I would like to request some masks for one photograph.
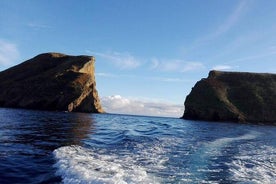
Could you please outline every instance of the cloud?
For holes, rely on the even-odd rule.
[[[177,59],[162,60],[156,59],[158,58],[155,58],[151,59],[151,66],[150,68],[154,70],[157,70],[169,72],[184,72],[195,71],[200,70],[205,68],[203,64],[199,62],[189,62]]]
[[[263,58],[272,56],[276,55],[276,51],[270,50],[272,51],[267,51],[259,54],[247,56],[239,58],[234,59],[228,62],[229,63],[235,63],[240,62],[238,63],[242,62],[254,60]]]
[[[159,67],[160,63],[158,59],[156,58],[152,58],[151,61],[151,67],[149,68],[154,69],[155,69]]]
[[[141,62],[136,58],[130,54],[128,53],[110,52],[102,53],[98,52],[94,52],[88,51],[89,52],[113,64],[119,68],[122,69],[133,69],[139,67],[141,64]]]
[[[12,65],[18,60],[19,56],[19,52],[16,44],[5,41],[0,39],[0,67],[7,67]]]
[[[184,68],[183,66],[182,72],[184,72],[198,70],[204,69],[204,65],[202,63],[198,62],[186,62]]]
[[[48,29],[52,27],[44,24],[41,24],[37,23],[31,22],[26,25],[29,27],[37,30],[40,29]]]
[[[232,27],[236,25],[242,16],[246,11],[246,10],[248,7],[248,1],[242,0],[241,0],[236,6],[234,9],[222,23],[210,34],[208,34],[196,40],[194,45],[193,48],[198,46],[206,44],[215,39],[228,32]]]
[[[183,115],[184,109],[184,105],[178,105],[162,102],[151,101],[147,100],[131,99],[125,98],[119,95],[112,95],[114,96],[109,96],[101,98],[101,102],[103,107],[106,112],[111,113],[112,113],[139,115],[157,116],[168,117],[180,117]]]
[[[228,70],[233,69],[233,67],[228,65],[217,65],[212,68],[214,70]]]
[[[96,73],[94,74],[98,77],[114,78],[117,78],[118,76],[114,74],[101,72],[100,73]]]
[[[191,80],[187,79],[180,78],[176,78],[162,77],[152,77],[148,79],[157,81],[166,82],[191,82]]]
[[[126,78],[139,79],[147,81],[151,80],[152,81],[170,82],[191,82],[191,80],[182,78],[172,77],[162,77],[152,76],[146,77],[138,75],[131,75],[117,74],[101,72],[97,73],[95,73],[96,77],[111,78]]]
[[[223,34],[232,28],[239,20],[242,14],[244,13],[247,6],[247,2],[244,0],[243,1],[239,1],[239,2],[233,11],[223,23],[218,27],[213,36],[214,37],[221,36],[219,35]]]
[[[269,50],[274,53],[276,52],[276,45],[273,45],[269,47],[268,50]]]

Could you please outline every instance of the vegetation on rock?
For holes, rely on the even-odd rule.
[[[89,112],[103,112],[97,93],[94,72],[94,65],[95,59],[91,56],[70,56],[58,53],[45,53],[37,56],[18,65],[1,72],[0,73],[0,106],[5,107],[25,108],[32,109],[49,110],[66,111]]]
[[[260,73],[233,72],[210,71],[208,78],[198,81],[186,99],[184,104],[185,106],[185,110],[183,118],[188,119],[200,120],[219,121],[249,122],[268,124],[276,124],[276,74]]]

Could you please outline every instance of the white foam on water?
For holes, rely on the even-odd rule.
[[[219,138],[213,141],[203,142],[202,142],[195,147],[196,153],[192,154],[190,158],[192,162],[193,163],[189,165],[189,169],[193,176],[192,178],[197,182],[200,183],[220,183],[220,178],[209,178],[209,174],[215,175],[219,175],[219,173],[224,172],[223,166],[223,162],[219,161],[221,157],[224,157],[226,152],[224,151],[227,149],[231,149],[234,143],[238,145],[239,145],[238,141],[240,141],[244,142],[244,140],[251,142],[252,141],[259,136],[259,132],[257,132],[252,131],[248,133],[237,137],[225,137]]]
[[[130,183],[128,184],[142,183],[155,184],[159,183],[159,179],[153,175],[147,172],[148,169],[137,162],[141,159],[136,155],[129,155],[119,156],[119,154],[112,154],[99,153],[98,151],[89,149],[79,146],[66,146],[55,150],[54,155],[57,161],[57,162],[54,166],[58,169],[56,174],[62,177],[64,183],[68,183],[87,184],[91,183],[96,184],[100,184],[104,183],[111,184],[123,184]],[[148,163],[155,163],[155,160],[151,160],[146,157]],[[156,162],[155,165],[162,164]]]
[[[250,150],[246,149],[241,149],[239,155],[236,156],[232,162],[227,165],[230,167],[230,171],[232,174],[232,178],[234,181],[243,182],[247,182],[259,184],[264,184],[262,183],[271,184],[275,184],[276,182],[276,149],[275,147],[267,146],[264,145],[259,148]]]
[[[209,173],[218,174],[223,171],[221,164],[217,162],[215,158],[221,156],[225,156],[223,150],[229,146],[229,150],[233,145],[237,146],[238,151],[235,156],[226,163],[231,181],[241,183],[272,183],[276,181],[276,148],[270,146],[258,145],[255,140],[261,134],[253,131],[247,134],[232,138],[228,137],[220,138],[210,142],[206,142],[195,147],[199,148],[191,161],[196,161],[191,165],[182,166],[187,168],[170,167],[168,172],[168,164],[170,161],[168,157],[168,153],[175,149],[183,140],[180,138],[161,138],[157,141],[138,143],[132,149],[128,149],[109,150],[101,148],[86,148],[79,146],[67,146],[56,149],[54,153],[56,160],[57,175],[61,176],[63,183],[69,184],[73,183],[80,184],[131,184],[142,183],[151,184],[163,183],[167,181],[171,183],[178,181],[185,183],[221,183],[220,179],[208,178]],[[162,173],[175,172],[172,176],[161,178]],[[182,154],[181,156],[188,156]],[[210,165],[215,167],[209,167]]]
[[[260,135],[258,132],[252,131],[248,133],[237,137],[225,137],[217,139],[213,141],[204,143],[204,145],[203,150],[206,157],[211,156],[215,156],[213,155],[219,156],[223,155],[222,150],[224,148],[230,144],[237,141],[248,140],[253,140],[259,136]]]
[[[257,132],[251,131],[250,133],[237,137],[228,137],[220,138],[212,142],[205,143],[207,144],[205,145],[211,148],[220,148],[226,145],[235,141],[246,140],[250,140],[254,139],[259,136],[259,133]]]
[[[206,150],[209,155],[218,155],[222,154],[221,149],[231,143],[236,142],[234,141],[248,140],[248,142],[244,144],[237,144],[238,151],[237,155],[233,158],[231,163],[227,163],[231,175],[231,179],[234,181],[240,182],[261,184],[265,183],[270,184],[276,184],[276,148],[271,146],[262,145],[258,145],[254,140],[259,136],[261,136],[259,132],[252,131],[247,134],[238,137],[230,138],[221,138],[216,140],[212,142],[206,143],[207,150]]]
[[[163,169],[166,169],[166,163],[169,159],[167,155],[167,153],[174,149],[174,146],[178,145],[182,140],[179,138],[171,138],[167,137],[165,138],[160,138],[159,141],[153,144],[152,143],[148,143],[138,144],[137,147],[136,155],[133,155],[132,158],[137,161],[142,161],[151,172],[157,172]]]

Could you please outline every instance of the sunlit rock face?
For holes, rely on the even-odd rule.
[[[73,56],[57,53],[45,53],[37,56],[7,70],[0,72],[0,107],[6,107],[23,108],[45,110],[84,112],[91,112],[98,113],[103,112],[97,92],[94,71],[94,66],[95,58],[92,56]]]
[[[183,118],[188,119],[200,120],[217,121],[251,122],[253,123],[270,124],[276,124],[276,74],[260,73],[232,72],[210,71],[208,78],[202,79],[196,83],[191,92],[187,97],[184,104],[185,108]]]

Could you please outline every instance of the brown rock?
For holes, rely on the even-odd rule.
[[[59,111],[92,112],[98,113],[103,112],[99,99],[96,87],[94,72],[94,66],[95,58],[91,56],[70,56],[58,53],[45,53],[37,56],[18,65],[1,72],[0,73],[0,106],[5,107],[23,108],[34,109]]]
[[[197,82],[190,93],[187,97],[184,104],[186,109],[182,118],[189,119],[199,120],[218,121],[251,122],[265,124],[276,124],[276,74],[260,73],[232,72],[211,71],[208,77]]]

